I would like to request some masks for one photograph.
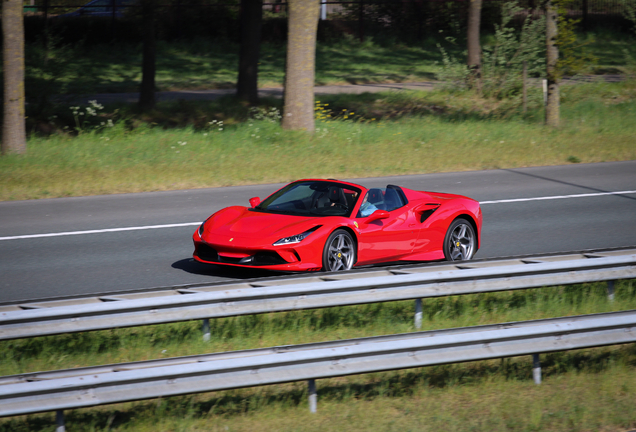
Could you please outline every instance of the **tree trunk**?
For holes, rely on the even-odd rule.
[[[25,70],[24,59],[23,1],[16,0],[3,0],[2,5],[3,60],[4,80],[4,112],[2,136],[2,153],[7,154],[11,153],[20,154],[26,153],[25,100],[24,77]]]
[[[288,7],[288,38],[284,95],[284,112],[282,125],[284,129],[314,131],[315,126],[314,119],[314,89],[315,67],[315,54],[317,31],[320,6],[319,0],[288,0]]]
[[[467,49],[468,53],[467,60],[467,66],[469,70],[469,85],[477,89],[480,94],[481,92],[481,56],[480,33],[480,24],[482,4],[482,0],[470,0],[468,15],[467,42]]]
[[[237,97],[254,105],[258,103],[258,66],[260,51],[263,0],[241,0],[240,21],[240,42],[239,65],[237,88]]]
[[[558,32],[557,27],[557,9],[552,2],[549,0],[545,2],[546,20],[546,67],[547,89],[547,98],[545,110],[545,124],[554,127],[558,127],[560,122],[560,112],[559,79],[557,69],[557,65],[559,53],[556,41]]]
[[[154,108],[156,101],[155,95],[156,57],[155,16],[155,4],[154,0],[142,0],[141,4],[142,14],[142,30],[143,48],[142,71],[142,80],[140,90],[139,107],[141,111],[148,111]]]

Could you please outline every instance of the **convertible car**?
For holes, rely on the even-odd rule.
[[[293,182],[274,193],[262,201],[256,197],[250,199],[250,207],[234,206],[220,210],[207,218],[193,234],[195,250],[193,256],[199,262],[221,265],[258,268],[282,271],[333,271],[348,270],[352,267],[397,261],[470,260],[480,246],[482,215],[478,201],[462,196],[443,193],[416,191],[393,185],[368,189],[359,185],[337,180],[306,179]]]

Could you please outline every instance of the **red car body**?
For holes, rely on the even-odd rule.
[[[482,215],[478,201],[462,196],[443,193],[417,191],[390,185],[383,189],[370,189],[351,183],[334,180],[308,179],[291,183],[263,201],[270,204],[266,211],[259,209],[260,201],[256,198],[251,199],[252,207],[234,206],[223,209],[210,216],[193,234],[195,250],[193,256],[199,262],[221,265],[257,268],[281,271],[318,271],[326,269],[327,242],[335,232],[348,234],[353,240],[353,262],[348,267],[400,261],[425,261],[451,259],[444,249],[445,239],[453,244],[449,231],[454,221],[466,222],[474,232],[473,248],[470,255],[461,259],[470,259],[479,246],[482,222]],[[286,189],[282,196],[292,195],[299,185],[321,189],[311,191],[313,201],[317,194],[335,189],[339,191],[342,202],[338,207],[323,207],[327,214],[287,214],[291,201],[283,203],[282,208],[276,205],[276,196]],[[367,199],[374,201],[378,210],[368,216],[362,216],[361,209]],[[306,206],[299,201],[293,201],[295,206],[305,212],[309,204],[308,198]],[[399,195],[398,201],[391,206],[388,202],[389,196]],[[381,208],[386,204],[388,211]]]

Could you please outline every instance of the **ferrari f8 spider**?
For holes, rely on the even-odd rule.
[[[470,260],[480,247],[482,215],[478,201],[463,196],[443,193],[416,191],[392,185],[381,188],[370,188],[339,180],[305,179],[290,183],[262,201],[257,197],[250,199],[250,207],[234,206],[220,210],[205,220],[193,234],[195,261],[227,266],[248,267],[284,271],[333,271],[348,270],[353,267],[397,261]]]

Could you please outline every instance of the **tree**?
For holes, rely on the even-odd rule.
[[[241,0],[240,17],[239,16],[240,34],[239,71],[238,75],[237,90],[237,97],[252,104],[258,104],[258,66],[260,51],[260,47],[262,23],[262,14],[263,0]]]
[[[625,5],[625,9],[623,13],[623,17],[629,21],[634,26],[630,29],[636,34],[636,1],[632,0],[631,2],[627,2]]]
[[[142,80],[140,88],[139,108],[143,111],[147,111],[154,108],[156,101],[155,95],[156,57],[155,13],[155,0],[141,0],[142,24],[141,28],[142,32],[143,47],[142,70]]]
[[[470,0],[468,15],[467,38],[467,66],[469,70],[469,85],[476,88],[481,94],[481,55],[480,32],[480,25],[482,4],[482,0]]]
[[[557,25],[558,19],[558,14],[557,9],[552,0],[547,0],[545,3],[546,27],[546,68],[547,90],[547,99],[545,109],[545,124],[554,127],[558,127],[560,123],[560,106],[559,79],[557,67],[559,56],[559,50],[557,45],[558,29]]]
[[[314,131],[315,127],[314,118],[314,90],[315,68],[315,52],[320,3],[319,0],[288,0],[288,34],[285,81],[284,86],[284,108],[282,125],[284,129]]]
[[[24,76],[25,71],[24,62],[23,2],[19,0],[3,0],[2,5],[3,60],[4,80],[4,112],[2,136],[2,154],[14,153],[21,154],[26,153],[25,99]]]

